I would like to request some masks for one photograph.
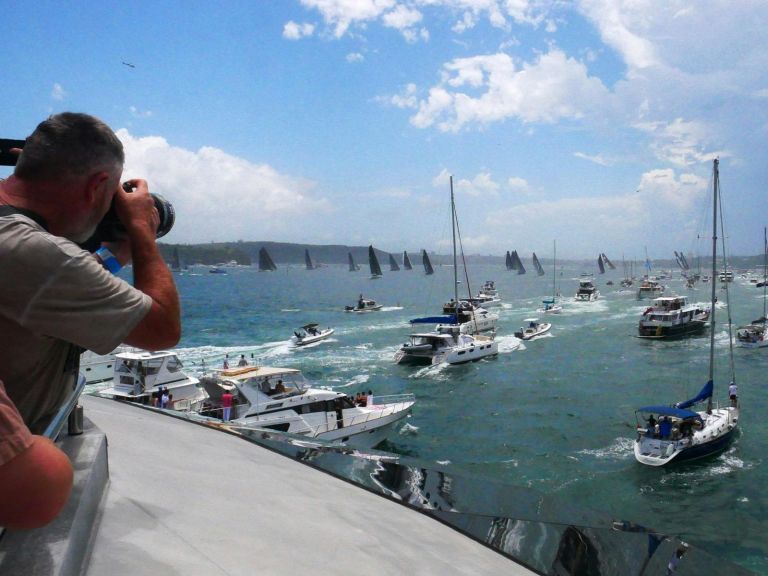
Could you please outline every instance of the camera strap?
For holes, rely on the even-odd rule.
[[[44,230],[49,231],[45,219],[36,213],[26,209],[19,208],[9,205],[0,205],[0,217],[18,214],[25,216],[31,219],[41,226]]]

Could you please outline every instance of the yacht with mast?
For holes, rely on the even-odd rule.
[[[458,226],[453,187],[453,180],[451,175],[450,182],[451,216],[453,248],[453,281],[455,313],[447,317],[430,317],[415,320],[411,323],[431,323],[440,322],[434,331],[411,334],[407,343],[403,344],[393,357],[397,364],[429,364],[436,365],[444,362],[450,364],[461,364],[475,361],[498,354],[498,344],[495,340],[495,333],[490,336],[463,334],[459,316],[459,311],[462,304],[472,305],[468,302],[460,302],[458,293],[457,230]],[[469,285],[465,262],[463,261],[467,288],[469,292]]]
[[[399,266],[393,255],[390,253],[389,255],[389,259],[390,271],[400,271],[400,267]]]
[[[258,268],[260,272],[269,271],[273,271],[278,270],[276,266],[266,249],[267,248],[261,247],[259,253]]]
[[[715,373],[715,321],[716,283],[712,281],[711,294],[709,370],[708,380],[699,393],[691,399],[669,406],[662,405],[646,406],[637,410],[638,432],[634,445],[634,454],[637,461],[645,465],[657,467],[688,460],[698,459],[720,452],[729,446],[738,431],[739,409],[735,395],[727,408],[713,405]],[[719,161],[715,158],[713,169],[713,198],[712,275],[716,276],[719,190]],[[731,343],[731,384],[735,384],[735,372],[733,365],[732,338]],[[701,411],[690,410],[695,405],[706,400],[706,409]],[[729,293],[726,286],[726,298]]]
[[[428,254],[425,249],[422,249],[422,261],[426,275],[430,275],[434,274],[434,269],[429,258]]]
[[[407,251],[403,251],[403,268],[406,270],[412,270],[412,265],[409,257]]]
[[[553,287],[552,298],[547,300],[543,300],[544,307],[538,311],[548,313],[559,314],[563,309],[561,305],[557,304],[556,275],[556,241],[554,241],[553,246]]]
[[[382,271],[379,262],[374,249],[372,245],[369,245],[369,264],[371,276],[369,277],[372,279],[377,279],[382,277]]]
[[[355,263],[351,252],[348,252],[348,269],[350,272],[354,272],[360,270],[360,266]]]

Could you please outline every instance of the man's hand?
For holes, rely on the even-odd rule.
[[[134,188],[132,192],[127,192],[120,186],[115,196],[115,206],[118,218],[125,228],[130,239],[134,239],[137,235],[143,239],[148,233],[154,240],[160,222],[159,217],[152,198],[149,194],[147,182],[141,179],[134,179],[127,182]],[[120,259],[116,252],[112,252],[116,255]]]

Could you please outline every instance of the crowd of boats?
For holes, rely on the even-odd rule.
[[[158,397],[158,389],[164,389],[169,398],[168,408],[195,414],[200,421],[235,428],[262,428],[370,447],[384,439],[389,429],[408,416],[416,400],[413,394],[381,397],[371,391],[357,398],[308,382],[298,369],[261,366],[242,357],[235,368],[225,365],[198,378],[183,373],[180,360],[173,351],[159,352],[117,350],[110,365],[97,356],[82,359],[89,381],[111,380],[111,385],[100,393],[119,399],[153,405]],[[710,331],[710,357],[708,381],[697,395],[680,403],[648,405],[637,410],[638,422],[634,451],[637,461],[654,467],[714,454],[728,446],[738,430],[739,406],[731,344],[731,377],[728,390],[729,404],[722,407],[714,403],[715,325],[718,281],[729,299],[728,285],[734,279],[725,262],[722,274],[717,271],[717,222],[719,175],[717,161],[714,165],[714,209],[711,277],[691,274],[684,255],[675,253],[687,287],[710,282],[710,304],[690,303],[686,295],[666,294],[667,288],[662,282],[671,274],[646,275],[638,282],[637,299],[653,298],[636,325],[638,338],[660,340],[682,338]],[[487,280],[476,294],[459,295],[459,284],[470,285],[466,264],[462,282],[458,276],[463,253],[456,238],[458,227],[451,180],[451,201],[453,236],[453,297],[442,305],[442,314],[412,319],[410,324],[426,328],[412,331],[393,356],[396,364],[463,364],[496,356],[500,350],[496,337],[499,316],[491,311],[503,302],[493,280]],[[763,270],[763,317],[738,329],[729,342],[748,347],[765,347],[767,266]],[[296,329],[290,340],[298,347],[322,342],[334,334],[334,328],[308,323]],[[581,275],[572,301],[581,306],[596,302],[601,296],[592,274]],[[554,324],[531,316],[515,334],[518,344],[549,333]],[[556,256],[553,260],[552,296],[542,301],[541,314],[558,314],[567,303],[556,288]],[[355,304],[344,306],[344,312],[362,314],[380,311],[384,305],[360,294]],[[508,269],[524,273],[524,266],[516,251],[507,254]],[[625,272],[620,292],[632,291],[637,279]],[[600,273],[615,267],[603,252],[597,257]],[[375,250],[369,247],[373,279],[381,275]],[[545,273],[534,253],[534,267],[540,276]],[[428,255],[424,251],[425,272],[429,274]],[[691,408],[703,402],[706,408],[696,411]],[[412,266],[406,253],[403,260],[407,268]],[[764,256],[768,266],[768,237]],[[350,253],[350,268],[355,266]],[[307,252],[307,265],[312,264]]]

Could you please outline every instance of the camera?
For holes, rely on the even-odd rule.
[[[85,242],[81,244],[82,248],[91,251],[98,249],[103,241],[117,241],[127,237],[126,231],[116,212],[114,199],[109,209],[97,227],[93,235]],[[155,238],[161,238],[171,230],[175,222],[175,211],[172,204],[160,194],[150,193],[159,216],[159,222]],[[121,185],[125,191],[131,193],[134,189],[129,182],[125,182]]]
[[[0,139],[0,166],[15,166],[18,156],[14,153],[9,152],[12,149],[22,149],[25,143],[25,140],[6,139]]]

